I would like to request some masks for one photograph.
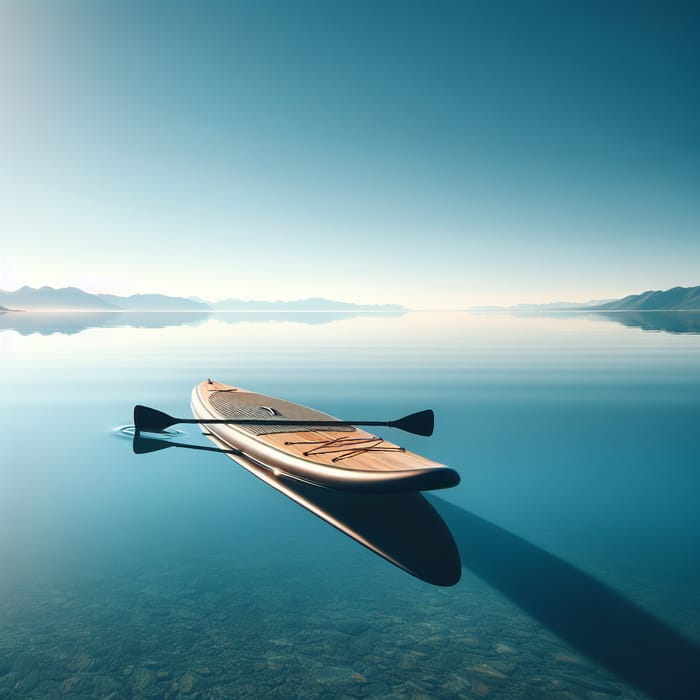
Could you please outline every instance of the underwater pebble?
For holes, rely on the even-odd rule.
[[[366,621],[353,620],[351,621],[342,621],[335,623],[335,628],[341,632],[348,635],[359,635],[365,632],[369,629],[369,625]]]
[[[192,692],[197,684],[197,678],[192,674],[188,672],[183,675],[180,680],[179,685],[180,691],[184,694],[188,694]]]
[[[130,685],[137,691],[143,691],[155,682],[156,678],[156,674],[153,670],[145,668],[136,668],[131,675],[130,680]]]
[[[34,669],[27,674],[21,684],[22,691],[27,693],[31,692],[39,685],[40,679],[40,675],[38,670]]]
[[[371,682],[361,687],[361,697],[383,697],[390,692],[389,686],[386,685],[380,682]]]
[[[581,677],[561,674],[561,677],[568,681],[577,685],[582,688],[604,694],[609,695],[617,696],[621,694],[621,691],[616,687],[600,682],[595,679],[590,679]]]
[[[467,670],[472,673],[487,677],[495,681],[500,681],[507,680],[505,674],[490,665],[484,664],[480,664],[476,665],[468,666]]]
[[[94,689],[96,694],[100,697],[106,697],[116,692],[121,689],[121,683],[111,676],[96,676],[94,679]]]
[[[475,696],[481,698],[486,697],[490,694],[490,690],[488,686],[482,682],[478,682],[471,685],[471,693]]]
[[[581,696],[578,695],[568,690],[563,690],[559,691],[556,691],[549,696],[554,700],[581,700]]]

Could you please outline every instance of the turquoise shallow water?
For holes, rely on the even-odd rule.
[[[700,628],[700,525],[697,427],[700,414],[700,334],[648,330],[612,318],[415,313],[396,316],[234,315],[127,319],[67,318],[3,323],[0,332],[2,446],[0,456],[0,698],[445,697],[533,698],[694,697]],[[118,429],[129,423],[134,402],[188,416],[190,389],[207,376],[319,408],[333,415],[391,419],[430,406],[437,414],[437,430],[432,438],[390,434],[399,443],[458,469],[463,483],[431,500],[453,531],[464,564],[461,583],[451,588],[436,588],[397,569],[305,511],[222,456],[173,449],[137,457]],[[193,426],[183,426],[185,442],[208,444]]]

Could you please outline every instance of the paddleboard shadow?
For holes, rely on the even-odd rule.
[[[700,678],[700,646],[652,614],[584,571],[507,530],[432,494],[430,498],[455,533],[464,566],[499,591],[528,614],[577,650],[650,697],[660,700],[689,700],[699,698]]]
[[[384,494],[341,491],[305,482],[281,473],[276,475],[270,468],[208,435],[216,447],[204,447],[135,436],[132,448],[137,455],[171,447],[218,452],[225,455],[273,488],[368,549],[416,578],[437,586],[453,586],[460,580],[462,568],[458,549],[451,532],[437,511],[420,492],[405,492]]]

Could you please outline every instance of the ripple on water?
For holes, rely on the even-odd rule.
[[[169,440],[187,435],[184,431],[176,428],[170,428],[163,431],[149,432],[151,431],[141,431],[141,434],[147,435],[150,437],[157,437],[158,439]],[[112,429],[112,433],[119,437],[131,439],[135,436],[135,425],[123,425]]]

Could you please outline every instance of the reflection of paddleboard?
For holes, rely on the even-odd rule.
[[[455,541],[448,527],[434,508],[422,494],[416,492],[383,494],[347,492],[315,485],[281,474],[276,474],[268,467],[247,456],[228,452],[227,456],[269,485],[372,551],[412,575],[434,585],[451,586],[457,583],[461,576],[461,561]],[[214,444],[223,450],[229,449],[228,445],[211,433],[205,433]]]
[[[241,451],[277,475],[282,474],[314,484],[349,491],[383,493],[439,489],[458,485],[460,476],[455,471],[350,425],[325,426],[281,425],[280,421],[288,420],[301,421],[336,420],[331,416],[297,404],[208,380],[195,387],[192,396],[192,409],[196,418],[201,420],[216,442]],[[205,424],[209,420],[237,420],[253,419],[261,423],[253,425]]]

